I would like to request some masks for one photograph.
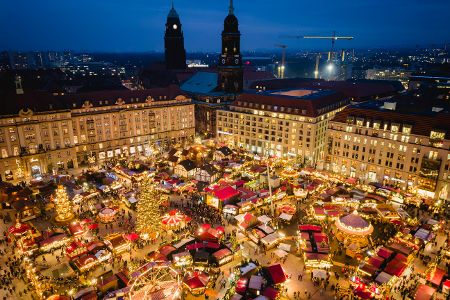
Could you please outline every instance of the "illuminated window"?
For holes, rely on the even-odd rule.
[[[437,131],[431,131],[430,135],[430,139],[437,140],[443,140],[445,137],[445,132]]]
[[[393,123],[391,126],[391,132],[394,132],[395,133],[399,131],[399,124],[397,124]]]

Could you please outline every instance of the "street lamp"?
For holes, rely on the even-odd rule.
[[[334,67],[335,66],[331,63],[330,62],[327,66],[327,71],[331,73],[333,71]]]

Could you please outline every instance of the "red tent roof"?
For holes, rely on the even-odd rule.
[[[368,264],[369,264],[378,268],[380,268],[382,263],[383,263],[385,259],[379,256],[374,256],[370,258],[369,257]]]
[[[84,232],[83,226],[79,223],[81,222],[73,222],[71,223],[70,223],[68,227],[69,227],[69,231],[74,235],[78,235]]]
[[[415,296],[415,300],[430,300],[435,292],[437,290],[429,286],[421,284],[418,289]]]
[[[245,293],[247,289],[247,286],[248,282],[247,278],[243,277],[242,277],[237,281],[236,286],[236,292],[239,293]]]
[[[194,272],[190,277],[186,277],[184,280],[184,284],[186,284],[189,288],[190,289],[205,288],[209,280],[209,276],[206,274],[202,272]]]
[[[434,272],[430,272],[427,276],[427,280],[436,285],[439,286],[442,280],[446,273],[447,272],[439,268],[436,268]]]
[[[92,230],[97,229],[99,225],[97,223],[93,223],[89,225],[88,224],[88,228]]]
[[[306,260],[318,260],[316,261],[324,260],[328,260],[328,254],[316,253],[305,253],[305,256]]]
[[[239,192],[230,186],[227,186],[223,188],[218,190],[215,190],[214,193],[217,198],[222,201],[225,201],[231,198],[235,197],[239,195]]]
[[[171,253],[177,249],[171,245],[165,245],[161,247],[160,247],[158,251],[165,256],[169,255]]]
[[[326,234],[324,233],[319,233],[317,232],[313,234],[315,242],[317,243],[321,243],[323,241],[327,243],[328,243],[328,238]]]
[[[365,299],[371,299],[372,297],[372,296],[371,292],[367,290],[357,289],[354,292],[354,294],[360,298]]]
[[[407,266],[405,262],[400,261],[393,259],[395,260],[390,261],[385,268],[384,271],[385,272],[391,275],[396,275],[394,276],[400,277]]]
[[[127,240],[131,241],[135,241],[135,240],[139,239],[139,235],[136,233],[128,233],[130,234],[125,234],[125,236],[124,236]]]
[[[272,287],[268,287],[263,291],[262,295],[272,300],[277,298],[279,294],[279,291],[276,289]]]
[[[274,283],[274,284],[278,284],[282,283],[286,281],[287,277],[281,265],[279,264],[275,265],[274,265],[267,267],[267,270]]]
[[[218,260],[219,260],[227,256],[232,254],[232,253],[229,249],[225,248],[224,248],[222,249],[221,249],[213,253],[214,258]]]
[[[384,247],[381,247],[378,251],[378,256],[385,258],[389,258],[392,254],[394,252]]]

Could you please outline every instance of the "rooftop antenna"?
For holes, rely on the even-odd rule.
[[[234,13],[233,0],[230,0],[229,9],[229,15],[233,15]]]

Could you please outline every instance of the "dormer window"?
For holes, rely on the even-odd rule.
[[[392,123],[391,126],[391,132],[396,133],[399,131],[399,124],[395,123]]]
[[[361,118],[357,118],[356,120],[356,124],[357,126],[361,126],[362,128],[364,121],[365,120]]]
[[[380,121],[374,121],[373,124],[373,129],[377,130],[380,129]]]
[[[434,130],[430,132],[430,139],[435,140],[444,140],[445,136],[445,132],[441,131],[436,131]]]

